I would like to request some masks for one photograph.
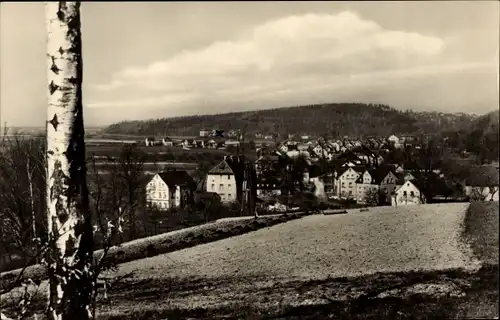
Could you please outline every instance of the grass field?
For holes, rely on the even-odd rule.
[[[499,262],[499,217],[498,213],[499,209],[499,202],[473,202],[467,210],[466,216],[464,221],[463,236],[470,245],[476,257],[480,257],[481,261],[493,264]]]
[[[256,230],[303,217],[306,213],[297,212],[292,214],[263,216],[256,219],[252,217],[248,217],[235,220],[226,219],[188,228],[178,230],[150,237],[139,239],[124,243],[118,247],[112,248],[109,253],[109,259],[116,263],[122,263],[142,259],[147,257],[170,252],[222,239]],[[33,280],[45,279],[45,269],[37,265],[26,268],[23,273],[23,278],[30,278]],[[8,287],[12,282],[16,280],[22,269],[11,270],[0,274],[0,279],[3,287]],[[100,250],[95,252],[95,256],[99,257],[103,254]]]
[[[159,319],[166,316],[206,318],[227,316],[237,318],[296,317],[300,314],[310,314],[309,319],[332,317],[336,318],[365,319],[387,318],[400,319],[436,317],[440,318],[493,317],[498,315],[498,264],[481,266],[492,253],[484,254],[468,246],[464,238],[476,238],[481,232],[493,233],[493,228],[480,230],[472,227],[491,222],[498,214],[489,203],[485,212],[480,203],[468,210],[468,204],[460,203],[391,208],[387,207],[372,209],[368,212],[351,211],[348,215],[328,216],[311,216],[244,235],[122,265],[119,274],[134,272],[134,276],[126,281],[111,294],[112,305],[103,305],[101,311],[102,319]],[[494,235],[483,237],[494,241],[489,244],[495,246]]]
[[[167,269],[168,276],[185,277],[219,277],[227,275],[240,276],[258,276],[262,275],[298,279],[321,279],[331,277],[353,276],[376,272],[392,272],[414,270],[426,270],[464,267],[477,268],[477,264],[470,251],[460,241],[461,224],[466,214],[468,203],[418,206],[373,208],[368,212],[354,212],[350,214],[329,216],[317,215],[311,216],[222,241],[214,242],[192,248],[121,265],[121,273],[135,271],[138,277],[162,277]]]
[[[349,319],[435,319],[493,318],[498,316],[498,202],[492,203],[475,203],[439,204],[416,206],[371,208],[369,212],[350,210],[348,214],[328,216],[314,215],[226,239],[122,264],[118,273],[110,273],[109,277],[130,276],[109,290],[109,299],[100,305],[99,319],[229,318],[280,319],[318,319],[322,318]]]

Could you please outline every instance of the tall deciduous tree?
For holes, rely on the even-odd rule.
[[[47,193],[49,249],[47,256],[49,283],[48,317],[54,319],[87,319],[92,316],[90,308],[92,293],[92,261],[93,243],[92,228],[88,205],[88,192],[86,182],[86,175],[82,97],[82,55],[80,21],[80,1],[70,2],[46,2],[47,44],[48,90],[47,155]]]

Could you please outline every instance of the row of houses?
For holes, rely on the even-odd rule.
[[[305,155],[304,159],[305,163],[302,175],[303,183],[313,187],[316,197],[351,200],[363,204],[376,202],[397,205],[418,204],[427,202],[426,194],[430,185],[434,185],[434,194],[439,194],[439,188],[445,184],[441,170],[435,170],[424,178],[418,167],[411,163],[396,163],[384,164],[384,146],[387,146],[387,141],[381,144],[382,148],[374,151],[363,142],[351,141],[352,150],[344,149],[344,152],[335,153],[338,141],[310,143],[298,150],[301,144],[288,141],[276,148],[260,148],[257,160],[253,163],[257,196],[262,198],[280,195],[287,191],[287,185],[283,174],[290,170],[290,161],[297,153]],[[202,185],[203,192],[215,194],[224,202],[233,202],[240,198],[243,188],[244,165],[239,157],[228,157],[209,171]],[[464,184],[466,196],[478,191],[484,194],[487,200],[498,200],[498,180],[486,186],[482,183],[475,182],[469,178]],[[165,208],[181,205],[181,201],[163,190],[163,199],[151,192],[150,200]],[[192,188],[193,184],[185,174],[185,180],[181,185],[168,175],[158,176],[166,185],[170,185],[174,188]],[[327,159],[327,168],[322,167],[326,162],[317,162],[319,158]],[[291,148],[284,151],[283,145]],[[341,146],[345,147],[345,141]],[[297,150],[292,149],[296,146]]]
[[[330,198],[356,201],[359,204],[389,204],[394,206],[422,204],[427,202],[422,176],[415,170],[408,171],[399,165],[387,165],[372,169],[362,165],[353,165],[352,161],[345,161],[331,173],[323,173],[316,165],[312,164],[304,170],[303,181],[314,185],[314,194],[319,198]],[[146,186],[147,201],[161,209],[166,209],[185,206],[191,201],[196,188],[196,184],[191,176],[185,171],[168,171],[156,174]],[[230,203],[240,199],[243,189],[243,167],[241,163],[232,159],[225,159],[209,171],[206,178],[198,189],[204,192],[215,195],[224,203]],[[263,198],[282,195],[286,190],[283,180],[272,174],[270,170],[281,163],[279,157],[275,156],[260,157],[256,162],[256,191],[257,197]],[[479,176],[467,179],[465,183],[465,192],[467,196],[477,193],[482,194],[485,201],[499,201],[498,178]],[[438,173],[431,173],[429,183],[432,188],[439,189],[443,181]]]
[[[227,139],[223,137],[200,137],[190,138],[184,139],[180,141],[175,141],[169,137],[165,137],[160,140],[156,140],[156,139],[152,137],[145,138],[145,146],[164,146],[171,147],[175,146],[182,147],[187,149],[196,148],[221,149],[225,149],[230,146],[239,146],[240,142],[237,140],[233,140]]]

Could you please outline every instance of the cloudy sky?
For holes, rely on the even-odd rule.
[[[439,2],[391,2],[249,2],[165,3],[159,2],[83,3],[81,8],[83,41],[85,122],[89,125],[102,125],[128,119],[139,119],[269,108],[325,102],[368,102],[385,103],[397,108],[405,109],[484,113],[498,107],[498,91],[499,2],[495,1]],[[2,120],[13,126],[43,126],[45,121],[46,85],[44,3],[2,3],[0,7],[0,70],[1,78],[0,95]]]

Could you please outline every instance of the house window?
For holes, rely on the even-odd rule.
[[[231,184],[228,184],[228,188],[231,188]]]
[[[222,184],[220,184],[219,187],[219,191],[222,191],[224,189],[224,185]]]
[[[227,179],[229,180],[230,179],[230,175],[227,175]]]
[[[352,195],[352,190],[349,190],[349,195]]]
[[[345,183],[343,181],[342,183],[342,187],[345,187]]]
[[[231,197],[231,194],[228,194],[228,197]]]
[[[215,188],[215,184],[211,184],[211,189],[214,190]]]
[[[407,196],[407,191],[404,191],[403,194],[405,196]]]
[[[411,191],[410,193],[411,197],[414,197],[415,196],[414,191]]]

